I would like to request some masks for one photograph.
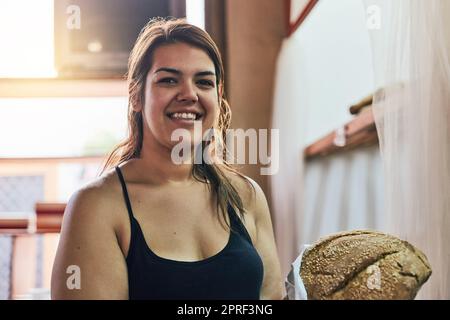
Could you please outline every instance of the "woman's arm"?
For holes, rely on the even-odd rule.
[[[281,274],[281,269],[276,247],[270,213],[266,198],[263,191],[257,183],[248,177],[249,180],[255,188],[255,194],[252,198],[249,211],[255,216],[256,233],[257,231],[255,246],[262,259],[264,267],[264,277],[260,295],[261,300],[281,300],[286,295]]]
[[[62,230],[52,273],[51,288],[51,299],[128,299],[128,287],[126,263],[118,242],[114,228],[113,211],[110,204],[98,187],[94,186],[80,190],[72,196],[66,208],[64,216]]]

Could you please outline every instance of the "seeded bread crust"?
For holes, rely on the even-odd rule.
[[[365,299],[369,300],[388,299],[414,299],[419,289],[428,279],[432,273],[430,264],[423,253],[407,242],[390,235],[374,231],[364,230],[357,230],[334,234],[321,239],[317,242],[304,253],[300,270],[300,275],[305,286],[309,299],[345,299],[356,300]]]

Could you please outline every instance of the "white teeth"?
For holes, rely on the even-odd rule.
[[[195,113],[175,113],[171,115],[171,118],[179,119],[183,119],[194,120],[198,117],[197,116]]]

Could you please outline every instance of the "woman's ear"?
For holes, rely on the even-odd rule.
[[[219,100],[220,99],[221,99],[223,95],[223,84],[219,84],[218,89]]]

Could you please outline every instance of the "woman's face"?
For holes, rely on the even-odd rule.
[[[194,123],[201,126],[201,132],[200,141],[204,132],[208,129],[213,127],[218,118],[219,114],[218,89],[216,85],[216,78],[214,64],[206,52],[196,47],[183,43],[177,43],[160,46],[154,51],[152,67],[146,76],[145,95],[143,115],[145,133],[144,138],[155,139],[157,143],[169,148],[173,147],[179,141],[171,141],[171,136],[174,130],[182,128],[188,130],[194,140]],[[199,142],[197,138],[195,142]]]

